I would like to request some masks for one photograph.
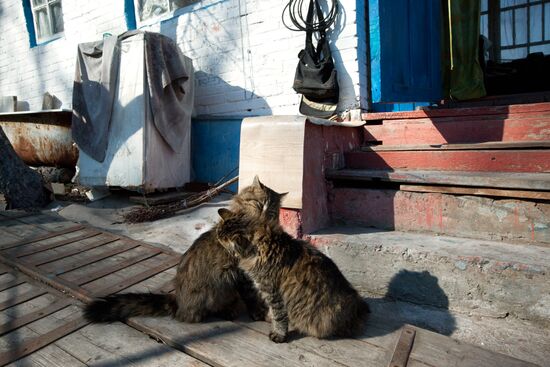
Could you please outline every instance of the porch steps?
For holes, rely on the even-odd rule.
[[[491,240],[550,243],[550,102],[532,104],[446,109],[434,109],[405,112],[364,114],[363,145],[359,148],[344,153],[344,168],[325,170],[325,177],[332,182],[329,198],[329,210],[333,224],[352,224],[392,230],[423,232]]]
[[[363,130],[365,144],[402,145],[435,144],[455,144],[493,142],[529,142],[550,140],[550,103],[537,103],[533,104],[466,108],[440,109],[422,110],[407,112],[375,113],[362,114],[366,123]]]

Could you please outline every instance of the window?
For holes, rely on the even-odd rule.
[[[136,4],[137,11],[139,18],[140,22],[142,22],[153,19],[162,18],[166,18],[172,15],[177,10],[193,3],[197,2],[199,0],[135,0]]]
[[[37,42],[42,42],[47,41],[64,31],[61,0],[31,0],[32,15],[35,33]]]
[[[481,0],[481,17],[480,28],[481,34],[489,38],[493,43],[493,54],[490,58],[497,61],[504,61],[522,58],[533,52],[543,52],[546,56],[550,54],[550,29],[547,25],[550,18],[550,1],[546,0]]]

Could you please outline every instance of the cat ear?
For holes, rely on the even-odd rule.
[[[279,199],[283,199],[284,197],[288,195],[288,192],[284,192],[286,193],[278,193],[279,197]]]
[[[253,186],[260,187],[262,187],[262,185],[259,179],[258,175],[255,175],[253,181]]]
[[[225,208],[220,208],[218,211],[218,213],[222,219],[223,220],[227,220],[233,213],[229,210]]]

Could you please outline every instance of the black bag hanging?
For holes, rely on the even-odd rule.
[[[302,94],[302,99],[299,110],[303,115],[325,118],[332,116],[335,112],[337,107],[339,95],[339,88],[337,78],[337,73],[335,68],[326,34],[323,28],[318,29],[319,38],[317,43],[317,47],[313,47],[312,37],[314,32],[313,27],[308,26],[306,29],[306,37],[305,48],[299,52],[299,62],[297,66],[293,87],[296,92]],[[323,19],[323,15],[319,5],[316,0],[310,0],[307,16],[306,24],[312,24],[314,15],[314,11],[316,11],[319,22]]]

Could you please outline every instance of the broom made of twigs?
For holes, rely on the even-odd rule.
[[[200,193],[190,195],[190,196],[185,199],[172,203],[148,207],[141,207],[133,209],[124,215],[124,219],[126,222],[133,223],[152,221],[173,215],[179,211],[197,206],[200,204],[208,201],[219,193],[228,186],[238,181],[238,176],[237,176],[225,182]]]

